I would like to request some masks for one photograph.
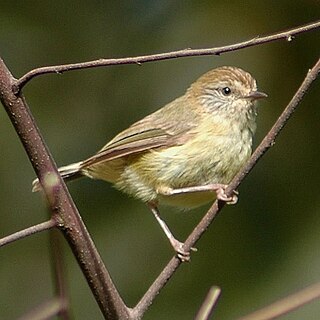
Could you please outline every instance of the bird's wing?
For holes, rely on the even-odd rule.
[[[87,167],[104,161],[108,161],[131,155],[137,154],[151,149],[179,145],[185,142],[189,135],[188,133],[196,124],[195,117],[190,116],[190,111],[187,116],[180,113],[174,112],[175,105],[170,104],[165,107],[137,122],[119,134],[107,144],[96,154],[83,162],[82,167]]]
[[[170,136],[164,132],[160,130],[155,129],[151,129],[143,132],[133,133],[128,135],[118,140],[114,139],[107,145],[96,154],[85,161],[83,163],[82,167],[85,167],[105,161],[108,161],[134,154],[148,150],[168,145],[169,139],[170,141]]]

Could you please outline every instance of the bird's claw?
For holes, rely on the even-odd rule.
[[[239,193],[235,190],[234,189],[231,196],[228,196],[225,191],[227,186],[228,185],[221,185],[217,190],[216,188],[217,199],[221,201],[223,201],[230,205],[236,204],[238,201],[238,195]]]
[[[189,252],[184,249],[184,243],[181,242],[176,239],[171,239],[170,242],[177,254],[177,257],[183,262],[190,262],[191,258],[190,257],[190,251],[197,252],[197,249],[193,247],[191,247]]]

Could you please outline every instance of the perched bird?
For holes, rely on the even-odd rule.
[[[239,68],[224,66],[212,70],[204,74],[188,88],[185,94],[121,132],[94,155],[86,160],[62,167],[58,170],[62,177],[67,180],[82,176],[110,181],[116,188],[148,204],[174,249],[182,259],[187,259],[189,253],[183,250],[183,244],[176,239],[160,216],[158,208],[158,203],[185,208],[191,208],[199,206],[217,198],[227,202],[233,202],[235,197],[227,197],[224,191],[227,185],[252,154],[252,141],[256,128],[256,100],[268,96],[264,93],[257,91],[256,81],[250,74]],[[33,192],[41,189],[39,181],[35,180],[33,184]]]

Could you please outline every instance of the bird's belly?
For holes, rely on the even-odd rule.
[[[198,192],[170,195],[161,194],[161,190],[170,188],[172,189],[213,184],[228,184],[243,165],[250,155],[251,151],[251,145],[243,143],[237,139],[237,143],[230,139],[221,138],[221,143],[216,136],[213,144],[209,138],[205,141],[197,141],[191,145],[176,146],[162,150],[152,151],[145,154],[139,159],[128,165],[124,170],[115,186],[129,194],[145,202],[158,202],[173,206],[188,208],[196,207],[212,201],[216,198],[215,192]]]

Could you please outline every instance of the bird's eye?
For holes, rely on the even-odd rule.
[[[226,87],[222,88],[222,91],[225,96],[226,96],[231,94],[231,89],[229,87]]]

